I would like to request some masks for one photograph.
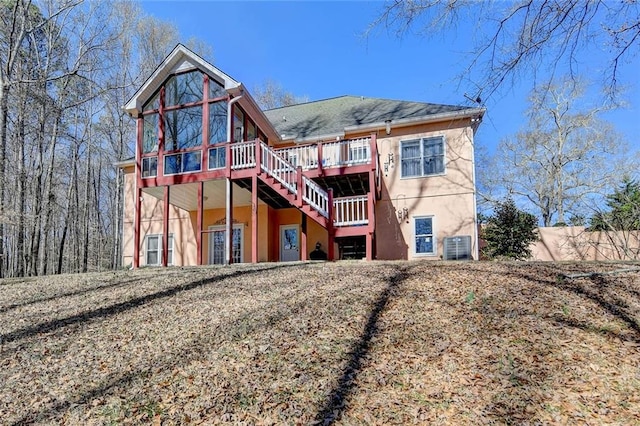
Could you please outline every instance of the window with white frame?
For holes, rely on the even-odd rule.
[[[215,147],[209,149],[209,154],[208,169],[218,169],[226,167],[226,146],[219,146]]]
[[[169,155],[164,155],[164,176],[168,175],[184,173],[196,172],[201,170],[201,151],[190,151],[187,152]]]
[[[445,172],[444,143],[444,136],[433,137],[410,140],[400,142],[401,170],[401,177],[418,177],[442,174]]]
[[[157,157],[146,157],[142,159],[142,177],[144,178],[157,176]]]
[[[433,217],[429,216],[425,216],[423,217],[414,217],[415,253],[418,255],[435,255],[437,247],[436,245],[436,241],[433,230]]]
[[[146,236],[145,249],[145,264],[150,266],[153,265],[161,265],[162,261],[162,250],[163,238],[162,234],[152,234]],[[168,241],[167,264],[172,266],[173,262],[173,234],[169,234]]]

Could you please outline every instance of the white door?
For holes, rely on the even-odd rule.
[[[299,232],[298,225],[282,225],[280,228],[280,261],[296,261],[300,259]]]
[[[210,226],[209,241],[209,264],[225,264],[225,244],[226,226],[222,225],[223,226]],[[233,263],[243,263],[243,229],[242,225],[233,225],[232,241]]]

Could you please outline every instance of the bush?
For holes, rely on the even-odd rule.
[[[522,211],[517,208],[513,199],[508,198],[503,202],[499,203],[493,216],[489,217],[486,227],[482,230],[482,236],[487,244],[482,253],[489,259],[504,258],[510,259],[523,260],[531,257],[530,244],[538,239],[536,231],[537,225],[537,220],[535,216],[529,213]]]

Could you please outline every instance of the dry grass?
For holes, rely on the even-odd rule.
[[[219,268],[158,269],[0,281],[0,417],[2,424],[188,424],[622,424],[640,424],[640,272],[567,279],[561,274],[622,268],[614,264],[539,264],[533,263],[357,262],[326,264],[247,265]]]

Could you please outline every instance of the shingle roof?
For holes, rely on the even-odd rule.
[[[293,139],[298,140],[344,133],[346,128],[377,123],[383,123],[387,120],[396,121],[401,120],[427,118],[434,115],[478,110],[469,107],[383,99],[352,96],[342,96],[333,98],[268,110],[264,112],[280,135],[284,135],[283,139]]]

